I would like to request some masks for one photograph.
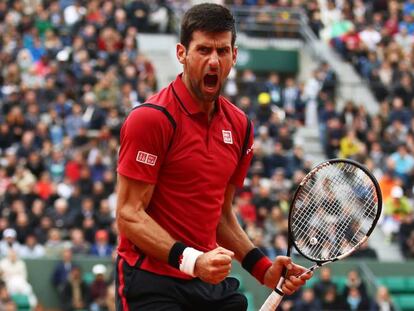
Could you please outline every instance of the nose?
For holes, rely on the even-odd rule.
[[[210,69],[214,69],[214,70],[218,69],[219,63],[219,59],[218,55],[216,51],[213,51],[210,56],[209,61],[209,65]]]

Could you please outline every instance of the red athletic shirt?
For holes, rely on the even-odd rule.
[[[148,99],[146,103],[164,107],[172,117],[176,124],[176,130],[165,113],[153,107],[139,107],[131,112],[124,123],[120,133],[121,143],[118,165],[118,173],[124,176],[156,185],[150,202],[146,212],[174,238],[192,247],[202,251],[208,251],[217,247],[216,238],[216,230],[221,213],[226,187],[230,183],[241,187],[252,157],[253,130],[249,134],[246,150],[242,152],[246,137],[248,120],[243,112],[224,98],[220,96],[216,103],[216,111],[209,124],[206,113],[200,111],[198,104],[191,96],[179,75],[169,86]],[[127,238],[121,235],[118,252],[131,266],[135,265],[140,256],[144,256],[141,269],[164,275],[188,279],[191,277],[164,263],[141,253]]]

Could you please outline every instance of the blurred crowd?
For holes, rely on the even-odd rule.
[[[348,101],[340,112],[337,108],[333,91],[336,80],[335,74],[331,69],[316,70],[313,77],[302,87],[306,95],[307,85],[318,92],[307,92],[311,96],[304,96],[305,100],[303,104],[305,112],[314,111],[308,109],[311,105],[316,106],[317,118],[322,144],[327,158],[342,157],[354,159],[366,165],[378,177],[383,193],[383,202],[384,212],[380,223],[388,241],[398,243],[403,255],[407,257],[414,257],[414,187],[414,74],[412,69],[414,60],[414,0],[373,1],[355,0],[351,1],[333,0],[314,0],[310,1],[292,0],[247,0],[243,1],[227,1],[235,10],[255,5],[259,12],[269,15],[273,8],[281,9],[291,7],[301,10],[308,16],[309,25],[317,37],[331,45],[343,59],[351,63],[372,90],[379,104],[377,115],[369,115],[362,103]],[[305,125],[315,124],[315,117],[307,114]],[[320,88],[321,83],[330,84],[331,88]],[[286,15],[287,19],[294,17]]]
[[[0,190],[0,255],[8,263],[1,265],[0,303],[5,305],[13,294],[25,292],[33,306],[38,304],[23,268],[25,259],[48,256],[62,258],[55,271],[62,269],[61,278],[54,275],[51,280],[65,306],[73,308],[68,301],[76,301],[84,307],[91,305],[96,311],[109,309],[114,284],[109,272],[100,266],[92,272],[99,284],[85,282],[79,266],[74,263],[72,254],[111,258],[117,241],[117,230],[114,222],[116,199],[116,165],[120,126],[129,111],[158,89],[154,66],[140,51],[137,39],[141,32],[174,32],[177,26],[173,11],[184,11],[189,1],[68,0],[0,1]],[[366,164],[379,178],[384,197],[385,216],[380,222],[390,240],[398,241],[405,256],[414,256],[414,221],[412,203],[413,194],[414,140],[411,97],[413,86],[411,60],[414,25],[410,25],[414,1],[329,1],[248,0],[229,3],[236,5],[257,5],[266,9],[277,6],[303,8],[308,15],[311,27],[319,37],[326,40],[368,80],[381,104],[379,115],[369,116],[363,106],[349,101],[343,111],[336,111],[335,100],[337,76],[328,64],[320,63],[306,82],[299,82],[294,76],[273,72],[264,74],[248,70],[238,71],[233,68],[223,92],[254,121],[255,129],[255,153],[245,186],[236,195],[234,207],[240,222],[252,240],[271,258],[286,253],[287,215],[292,193],[312,165],[312,160],[293,139],[296,130],[301,126],[318,124],[326,156],[352,158]],[[14,280],[7,271],[18,265],[21,288],[13,288]],[[376,258],[376,252],[365,245],[359,253],[361,257]],[[313,295],[310,290],[305,290],[304,302]],[[98,302],[93,297],[93,291],[100,291]]]
[[[175,32],[176,23],[174,11],[180,12],[189,6],[189,1],[59,0],[14,0],[0,2],[0,130],[0,258],[1,293],[9,291],[0,298],[1,306],[12,306],[9,298],[21,294],[28,295],[31,307],[36,306],[37,300],[28,281],[24,259],[47,256],[57,258],[68,249],[74,254],[110,258],[117,243],[117,232],[114,222],[116,198],[115,194],[117,157],[119,132],[123,119],[133,107],[140,104],[158,88],[153,64],[139,51],[138,38],[141,32]],[[71,303],[82,299],[67,297],[70,293],[79,295],[78,284],[79,272],[69,271],[58,287],[61,300],[67,308],[74,309]],[[86,308],[95,301],[91,293],[81,307]],[[103,305],[95,310],[106,310]]]
[[[360,272],[356,269],[352,269],[348,271],[346,277],[333,276],[329,265],[321,268],[320,272],[310,282],[304,290],[291,296],[285,298],[280,306],[280,310],[288,310],[303,311],[316,310],[343,311],[347,310],[364,311],[396,310],[395,306],[392,301],[391,296],[386,287],[380,286],[377,290],[375,297],[371,297],[368,292],[368,288]]]
[[[376,174],[383,192],[383,204],[384,210],[381,226],[388,240],[399,243],[403,256],[414,257],[414,222],[413,218],[414,178],[414,100],[413,50],[414,38],[414,0],[400,1],[336,1],[319,1],[319,11],[321,19],[321,26],[318,33],[322,39],[327,41],[345,60],[350,62],[365,80],[379,102],[378,113],[372,116],[368,115],[361,103],[348,102],[343,110],[338,112],[330,101],[322,99],[321,120],[326,131],[324,142],[327,157],[340,156],[355,159],[365,164]]]

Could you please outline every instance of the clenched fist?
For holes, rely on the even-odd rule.
[[[233,252],[222,247],[218,247],[211,251],[205,253],[199,256],[196,261],[194,270],[194,274],[202,280],[208,283],[217,284],[224,280],[229,274],[231,270],[231,263],[234,256]]]

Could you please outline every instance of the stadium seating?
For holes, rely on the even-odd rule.
[[[394,295],[392,296],[394,301],[402,311],[413,311],[414,309],[414,294],[402,294],[398,295]]]
[[[378,279],[378,282],[388,288],[391,294],[397,294],[414,292],[414,289],[411,287],[413,282],[414,282],[412,278],[408,277],[396,276],[392,276],[390,277],[383,277]]]
[[[396,305],[403,311],[410,311],[414,310],[414,278],[407,276],[388,276],[386,277],[382,277],[377,279],[378,283],[388,288]]]

